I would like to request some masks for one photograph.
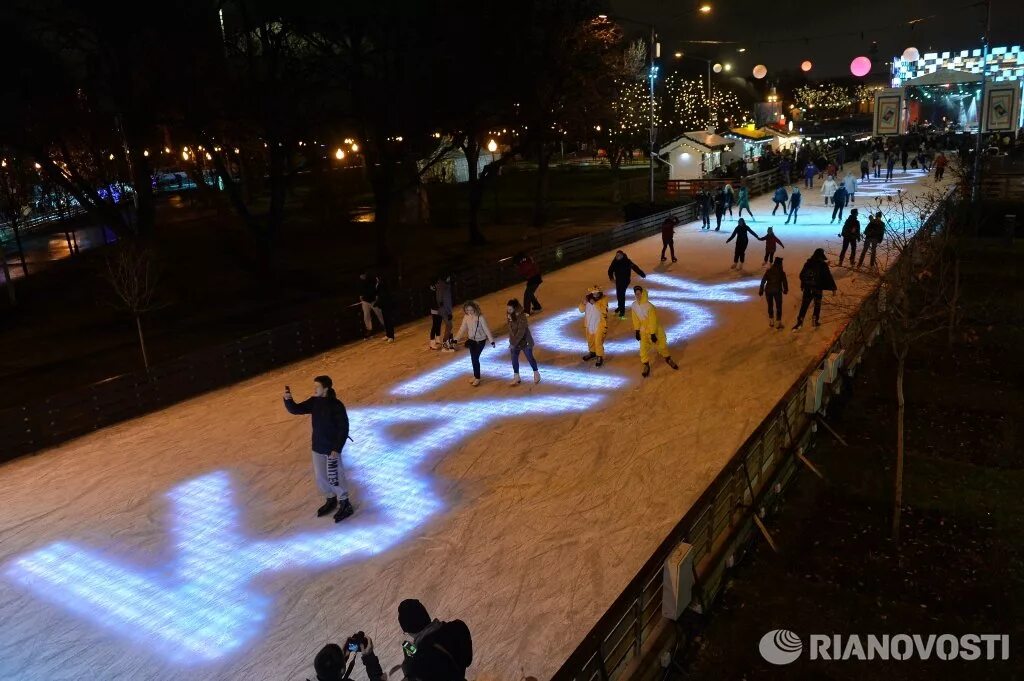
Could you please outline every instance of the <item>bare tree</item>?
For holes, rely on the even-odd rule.
[[[117,306],[131,314],[134,320],[144,367],[149,370],[149,363],[141,321],[142,315],[159,307],[154,301],[158,283],[158,271],[152,251],[132,239],[122,243],[108,253],[105,260],[104,278],[111,286],[117,298]]]
[[[878,247],[880,257],[877,266],[858,267],[855,283],[878,296],[863,303],[858,295],[836,303],[839,310],[851,315],[859,310],[861,322],[855,329],[865,337],[879,330],[884,333],[896,360],[895,383],[897,402],[896,460],[891,530],[893,542],[899,543],[902,505],[905,450],[905,371],[907,358],[924,337],[947,330],[951,319],[956,319],[958,259],[955,239],[958,232],[956,196],[939,186],[917,194],[898,193],[895,197],[878,198],[872,214],[881,213],[885,226],[883,241]]]

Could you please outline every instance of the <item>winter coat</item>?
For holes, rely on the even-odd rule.
[[[671,242],[674,238],[674,230],[678,222],[677,218],[669,217],[664,220],[661,226],[661,233],[663,242]]]
[[[509,315],[507,318],[509,330],[509,345],[513,348],[531,348],[535,344],[531,333],[529,327],[528,319],[525,314],[521,313],[516,315]]]
[[[861,231],[858,219],[851,214],[845,221],[841,231],[841,234],[844,239],[859,241],[861,237]]]
[[[747,233],[751,234],[757,239],[761,238],[745,223],[741,225],[737,225],[732,234],[727,240],[726,244],[730,242],[735,238],[737,241],[737,246],[741,245],[745,246],[748,242]]]
[[[848,175],[843,179],[843,184],[848,194],[851,195],[855,194],[857,187],[857,182],[853,175]]]
[[[805,263],[799,275],[802,290],[812,292],[820,292],[826,290],[830,290],[835,291],[837,288],[826,261],[816,259],[812,256]]]
[[[451,286],[450,282],[446,279],[438,279],[431,287],[434,293],[435,303],[432,312],[447,317],[451,317],[453,312],[453,306]]]
[[[494,342],[493,336],[483,315],[465,314],[456,337],[460,339],[464,336],[469,340]]]
[[[528,281],[535,278],[540,281],[541,275],[539,267],[535,261],[530,257],[527,257],[516,264],[517,271],[522,278]]]
[[[822,195],[827,197],[831,197],[835,193],[837,185],[835,181],[830,177],[824,181],[822,188]]]
[[[789,196],[790,202],[790,208],[798,208],[801,204],[802,200],[802,196],[800,191],[797,189]]]
[[[867,160],[863,159],[860,164],[860,169],[862,173],[863,174],[867,174],[869,171],[869,164]]]
[[[784,244],[781,241],[773,232],[767,234],[764,238],[767,253],[775,253],[777,245],[785,248]]]
[[[788,194],[784,187],[780,187],[775,190],[773,197],[773,201],[777,203],[784,203],[789,200]]]
[[[284,399],[284,405],[287,411],[294,415],[310,414],[312,418],[312,451],[325,455],[334,452],[340,452],[349,434],[349,420],[344,406],[341,401],[336,398],[332,399],[326,396],[317,397],[313,396],[297,404],[293,399]]]
[[[845,185],[840,184],[836,189],[832,196],[833,204],[844,208],[847,204],[848,196],[849,196]]]
[[[641,269],[625,255],[620,259],[613,259],[608,269],[608,273],[609,279],[613,279],[618,283],[628,283],[631,279],[631,272],[635,272],[642,277],[646,277],[645,272]]]
[[[390,304],[390,293],[386,283],[382,278],[377,277],[375,284],[375,293],[374,295],[377,307],[384,308]]]
[[[371,277],[367,277],[360,280],[359,289],[359,300],[372,303],[376,300],[376,289],[377,287],[375,278]]]
[[[737,203],[738,207],[749,207],[749,189],[746,187],[740,187],[738,190],[737,199]]]
[[[945,168],[948,163],[948,159],[944,154],[940,153],[934,160],[934,168]]]
[[[639,296],[631,306],[631,316],[634,330],[640,332],[642,336],[654,334],[658,334],[661,329],[657,316],[656,308],[648,300],[648,294],[646,289],[642,289]]]
[[[585,332],[589,335],[603,335],[607,329],[608,307],[609,304],[607,296],[601,295],[601,297],[595,300],[585,300],[579,304],[578,309],[584,316],[584,322]],[[600,289],[593,288],[587,293],[593,297],[594,294],[600,292]]]
[[[772,266],[766,270],[761,280],[759,294],[770,293],[768,294],[781,292],[788,295],[789,290],[787,277],[784,271],[779,267]]]
[[[726,198],[723,190],[719,189],[715,195],[715,202],[714,211],[716,215],[720,217],[724,212],[726,208]]]
[[[808,163],[805,169],[805,178],[809,179],[813,179],[816,174],[817,174],[818,170],[815,164]]]
[[[879,243],[883,240],[885,228],[884,224],[880,219],[872,218],[868,223],[864,230],[863,236],[866,241],[872,241]]]

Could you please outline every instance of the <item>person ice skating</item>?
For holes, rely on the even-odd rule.
[[[529,328],[528,318],[518,300],[510,299],[507,303],[507,320],[509,331],[509,342],[512,367],[514,376],[510,385],[520,385],[519,354],[524,354],[533,371],[534,383],[539,383],[541,378],[537,363],[533,354],[534,341]]]
[[[697,200],[698,208],[702,222],[702,229],[706,230],[710,230],[710,216],[712,208],[713,200],[711,193],[706,188],[702,188],[697,195]]]
[[[385,323],[382,309],[378,306],[377,293],[377,278],[368,272],[364,272],[359,275],[359,301],[362,309],[365,332],[364,337],[368,339],[373,332],[373,316],[375,315],[379,321],[381,327],[385,327]]]
[[[844,258],[848,248],[850,249],[850,267],[853,267],[856,257],[857,242],[861,239],[861,233],[860,224],[858,218],[858,210],[854,208],[844,223],[840,234],[839,235],[843,240],[839,260],[839,266],[843,265]]]
[[[762,239],[765,243],[765,250],[764,263],[768,264],[773,262],[775,258],[776,248],[779,247],[785,248],[784,244],[781,241],[775,234],[772,227],[768,227],[766,235]]]
[[[672,263],[678,262],[674,250],[674,229],[679,223],[678,217],[673,216],[669,216],[662,222],[661,231],[663,245],[660,258],[662,262],[666,261],[666,248],[670,251]]]
[[[732,269],[741,269],[745,259],[745,252],[748,245],[748,239],[747,234],[752,234],[756,239],[761,240],[761,238],[740,218],[736,227],[726,243],[736,239],[734,254],[734,261]]]
[[[731,218],[733,214],[732,209],[735,198],[735,192],[731,184],[732,183],[726,183],[724,187],[725,203],[725,208]]]
[[[754,219],[749,204],[749,189],[745,184],[741,184],[738,190],[737,199],[738,216],[741,217],[745,208],[752,220]]]
[[[861,177],[860,178],[862,182],[870,180],[870,169],[868,160],[867,156],[861,159],[860,166]]]
[[[642,278],[646,278],[644,271],[631,261],[622,250],[618,250],[615,255],[608,269],[608,279],[616,284],[617,306],[616,313],[620,319],[625,319],[625,296],[631,282],[631,276],[634,271]]]
[[[835,179],[828,175],[824,181],[822,187],[822,193],[824,197],[824,205],[827,207],[836,190],[837,186]]]
[[[650,373],[649,351],[652,345],[656,347],[658,353],[665,361],[671,367],[675,370],[679,368],[670,355],[668,350],[666,333],[657,316],[656,308],[648,301],[648,294],[645,288],[641,286],[635,286],[633,290],[635,299],[631,307],[631,313],[636,340],[640,342],[640,357],[642,365],[642,376],[647,377]]]
[[[802,196],[799,188],[795,185],[792,185],[789,204],[790,207],[788,216],[785,224],[789,224],[791,219],[796,225],[798,212],[802,201]]]
[[[935,158],[933,165],[935,169],[935,181],[939,182],[943,180],[944,172],[948,164],[948,160],[944,153],[941,150]]]
[[[317,376],[314,380],[314,395],[300,403],[294,401],[287,385],[283,396],[285,409],[292,415],[311,415],[312,435],[312,467],[317,488],[326,496],[326,501],[317,511],[318,518],[324,516],[337,508],[333,521],[340,522],[355,512],[349,500],[346,478],[341,458],[342,449],[349,436],[349,420],[344,405],[337,397],[330,376]]]
[[[848,194],[844,183],[839,183],[836,188],[832,196],[833,209],[832,218],[830,224],[835,222],[836,219],[842,220],[845,207],[846,207]]]
[[[759,295],[765,297],[767,302],[769,321],[770,327],[782,330],[783,326],[782,318],[783,302],[783,296],[788,294],[788,280],[783,269],[783,258],[779,257],[775,259],[770,267],[765,271],[760,284]]]
[[[852,205],[855,201],[855,195],[857,187],[857,181],[851,172],[847,172],[843,180],[843,184],[847,192],[848,205]]]
[[[896,156],[894,152],[890,151],[887,153],[886,164],[886,181],[891,181],[894,167],[896,163]]]
[[[434,295],[433,305],[431,309],[432,322],[429,348],[435,350],[442,349],[452,351],[453,313],[453,307],[450,275],[439,275],[430,287]],[[442,323],[444,327],[444,332],[442,336]]]
[[[797,331],[802,327],[804,318],[809,307],[813,304],[813,323],[815,327],[820,326],[820,314],[823,291],[828,290],[835,292],[837,288],[827,263],[827,259],[823,249],[818,248],[805,263],[799,275],[802,293],[802,299],[797,321],[792,330]]]
[[[862,267],[865,256],[870,250],[870,254],[869,267],[876,267],[876,253],[877,247],[884,238],[885,228],[881,212],[877,212],[869,221],[864,230],[864,242],[857,265],[858,267]]]
[[[582,358],[585,362],[596,358],[596,366],[601,367],[604,361],[604,340],[607,332],[608,300],[599,287],[595,286],[589,289],[583,301],[579,304],[578,309],[584,316],[584,327],[589,351]]]
[[[773,197],[774,206],[771,214],[774,216],[781,204],[785,215],[787,211],[788,194],[783,184],[780,184],[774,192]]]
[[[805,188],[813,189],[813,184],[814,178],[818,171],[818,169],[816,165],[810,162],[806,165],[804,174],[805,184]]]
[[[485,345],[489,342],[492,348],[496,346],[493,336],[477,302],[469,301],[463,305],[464,316],[455,340],[466,338],[466,345],[470,351],[474,379],[470,382],[473,387],[479,386],[481,381],[481,372],[480,357]]]
[[[720,231],[722,220],[725,210],[725,203],[726,201],[724,189],[720,188],[715,192],[714,199],[714,211],[716,219],[716,226],[715,231]]]
[[[881,179],[881,168],[882,166],[880,153],[877,149],[872,152],[872,162],[874,170],[874,177],[877,179]]]
[[[905,175],[907,171],[908,160],[909,158],[909,153],[905,145],[901,151],[901,161],[903,173]]]
[[[542,307],[536,296],[536,292],[542,281],[540,269],[534,259],[524,253],[519,253],[515,259],[515,263],[518,274],[525,279],[526,283],[523,299],[523,307],[526,315],[533,313],[542,311]]]

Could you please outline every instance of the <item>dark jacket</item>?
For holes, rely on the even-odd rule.
[[[760,238],[748,225],[744,224],[742,225],[737,225],[732,234],[727,240],[726,244],[730,242],[735,238],[737,241],[737,245],[748,243],[747,233],[752,234],[755,238],[760,239]]]
[[[784,187],[778,187],[775,191],[773,195],[773,201],[779,203],[784,203],[788,201],[788,194]]]
[[[772,266],[767,269],[762,278],[759,292],[760,294],[781,292],[787,295],[789,290],[787,277],[784,271],[779,267]]]
[[[861,237],[860,225],[858,219],[851,214],[845,221],[841,233],[842,237],[848,240],[859,241]]]
[[[509,315],[507,319],[509,330],[509,343],[511,348],[526,348],[533,347],[534,341],[529,328],[528,320],[525,314],[521,313],[515,316]]]
[[[359,297],[361,301],[373,303],[377,297],[376,289],[377,289],[375,277],[367,276],[366,278],[360,280],[359,289]]]
[[[880,219],[872,218],[868,223],[864,230],[864,236],[865,240],[879,242],[883,241],[885,228],[883,223]]]
[[[346,410],[341,401],[324,397],[311,397],[303,402],[297,403],[290,399],[285,399],[284,404],[288,412],[295,415],[310,414],[312,418],[312,451],[322,454],[328,454],[332,452],[340,452],[349,434],[349,422]]]
[[[842,182],[838,182],[838,186],[832,197],[834,205],[845,207],[849,196],[845,186]]]
[[[798,191],[794,191],[790,196],[790,208],[799,208],[801,204],[802,198],[802,193]]]
[[[430,627],[429,633],[415,636],[416,653],[411,656],[406,656],[402,666],[405,678],[410,679],[457,681],[465,678],[466,669],[472,664],[473,656],[472,638],[468,628],[461,619],[448,622],[435,623],[440,626]]]
[[[624,255],[622,259],[613,259],[608,269],[608,273],[609,279],[613,279],[617,282],[623,282],[628,283],[631,278],[631,272],[635,272],[642,277],[646,277],[645,272],[641,269],[626,256]]]
[[[390,304],[390,293],[388,287],[383,278],[378,277],[375,282],[375,297],[377,306],[383,308]]]
[[[661,233],[663,242],[669,242],[673,240],[674,236],[674,229],[678,224],[678,219],[672,217],[668,217],[663,222],[661,226]]]
[[[813,256],[805,262],[800,274],[801,289],[805,291],[818,292],[826,290],[836,291],[837,287],[829,269],[826,261],[815,259]]]

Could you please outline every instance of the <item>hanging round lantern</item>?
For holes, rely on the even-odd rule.
[[[716,63],[712,66],[712,70],[716,73],[721,73],[723,69],[723,68],[722,64],[718,63]]]
[[[803,72],[810,72],[813,67],[812,61],[805,60],[801,63],[800,67]]]
[[[767,74],[767,68],[762,64],[758,64],[753,68],[752,72],[753,76],[757,79],[763,79]]]
[[[870,71],[872,65],[870,59],[864,56],[858,56],[850,62],[850,70],[853,75],[859,77],[866,76]]]
[[[902,54],[902,60],[906,62],[917,62],[920,58],[920,54],[919,50],[915,47],[907,47]]]

